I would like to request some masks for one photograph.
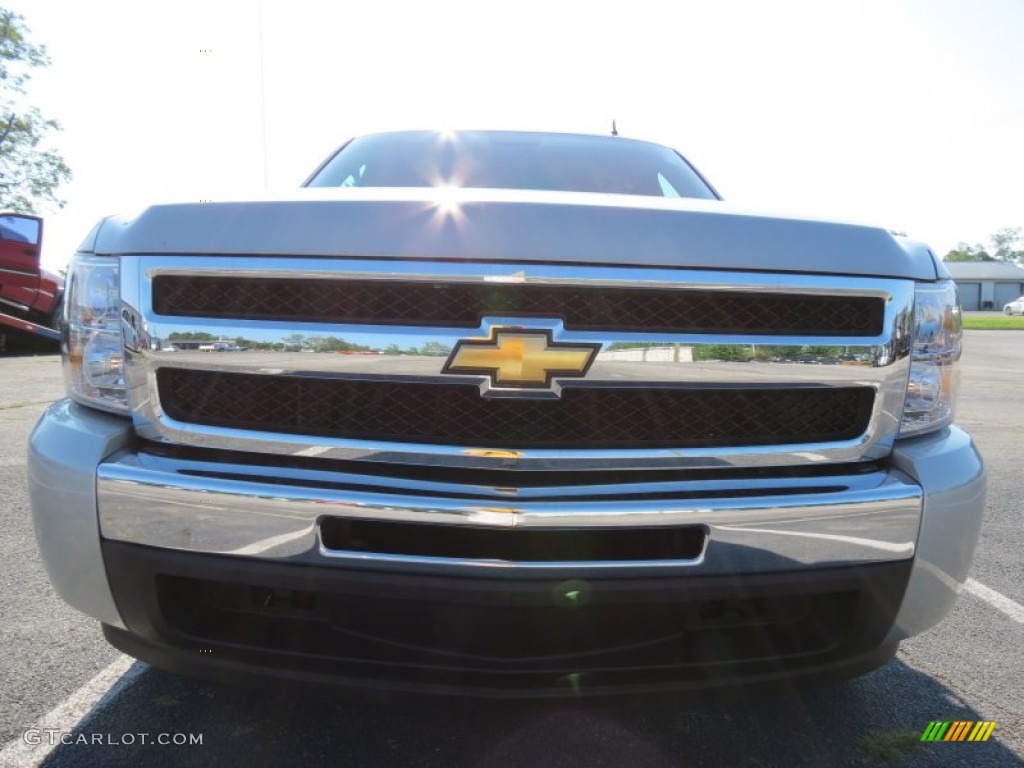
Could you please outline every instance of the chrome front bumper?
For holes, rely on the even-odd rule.
[[[696,569],[705,574],[792,570],[796,568],[907,559],[913,556],[922,502],[920,488],[899,471],[807,478],[721,480],[514,489],[420,482],[407,489],[391,478],[309,470],[171,458],[125,450],[99,464],[97,487],[100,528],[104,538],[128,543],[193,552],[309,562],[340,561],[361,567],[424,572],[480,572],[500,569],[503,576],[570,570],[581,575],[594,571],[662,572],[673,569]],[[703,552],[690,560],[521,562],[443,557],[421,557],[327,549],[319,535],[319,522],[326,517],[422,524],[531,529],[567,529],[702,526],[709,532]],[[486,498],[486,493],[515,494],[515,498]],[[790,494],[786,486],[802,486]],[[614,501],[601,498],[614,492]]]
[[[631,487],[634,498],[624,498],[623,486],[573,486],[570,490],[522,489],[512,498],[484,498],[509,494],[511,489],[462,486],[458,495],[450,484],[424,481],[411,484],[384,476],[341,476],[336,472],[158,456],[137,451],[130,422],[61,401],[45,413],[31,438],[29,472],[32,506],[41,552],[57,591],[71,604],[113,626],[122,626],[102,566],[100,538],[174,551],[219,554],[282,563],[311,563],[411,573],[456,573],[508,577],[566,574],[591,575],[751,574],[803,570],[811,577],[815,568],[916,559],[897,634],[910,635],[938,621],[948,610],[967,573],[983,511],[984,471],[971,439],[957,428],[899,443],[886,467],[865,473],[799,478],[800,491],[789,491],[793,479],[696,480]],[[701,556],[685,561],[524,563],[345,552],[326,549],[319,538],[319,521],[326,517],[498,527],[569,528],[701,525],[709,532]]]

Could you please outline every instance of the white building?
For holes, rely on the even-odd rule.
[[[1024,269],[1007,262],[993,261],[958,261],[944,263],[958,286],[963,310],[1001,310],[1005,304],[1024,295]]]

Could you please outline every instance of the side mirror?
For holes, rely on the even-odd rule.
[[[37,250],[41,243],[42,233],[42,221],[40,217],[11,213],[0,213],[0,242],[21,243]]]

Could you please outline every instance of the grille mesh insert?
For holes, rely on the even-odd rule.
[[[188,423],[280,433],[408,443],[446,444],[459,446],[576,449],[601,448],[686,447],[801,444],[853,439],[865,433],[871,414],[875,392],[869,387],[679,388],[618,388],[566,387],[558,400],[483,398],[474,385],[439,385],[231,373],[161,367],[157,376],[161,406],[171,418]]]
[[[876,336],[882,332],[885,305],[881,298],[717,291],[561,286],[441,283],[378,280],[347,280],[216,277],[165,275],[154,278],[154,309],[158,314],[172,316],[417,326],[477,328],[484,316],[561,318],[567,329],[695,333],[838,336]]]

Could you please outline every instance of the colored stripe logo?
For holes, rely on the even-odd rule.
[[[965,741],[987,741],[997,724],[995,721],[931,721],[921,737],[921,742],[954,741],[958,742]]]

